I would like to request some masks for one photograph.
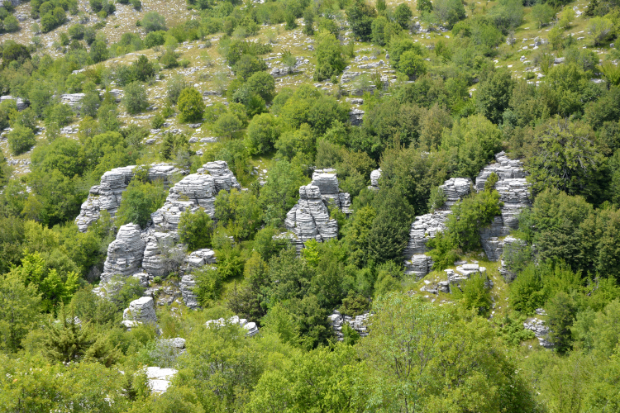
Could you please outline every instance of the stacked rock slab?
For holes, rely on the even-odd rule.
[[[195,309],[199,307],[198,299],[194,291],[196,284],[192,272],[209,264],[216,264],[216,259],[214,251],[210,249],[202,249],[193,252],[187,256],[181,269],[182,273],[181,288],[182,297],[187,307],[191,309]]]
[[[77,110],[81,109],[83,100],[86,95],[83,93],[75,93],[73,94],[62,94],[61,97],[61,103],[70,106],[73,110]]]
[[[405,264],[405,274],[415,276],[420,279],[430,272],[433,264],[431,257],[425,254],[428,250],[426,245],[429,240],[435,237],[437,233],[445,231],[445,223],[449,214],[451,213],[450,209],[453,205],[464,197],[469,194],[472,182],[469,178],[451,178],[439,187],[444,194],[446,200],[444,205],[439,209],[429,214],[418,216],[412,224],[410,230],[410,238],[407,246],[404,251]]]
[[[146,375],[148,380],[148,385],[151,391],[156,394],[161,394],[167,391],[171,383],[171,381],[178,372],[176,369],[169,368],[151,367],[147,367],[146,371]]]
[[[340,209],[343,213],[348,214],[352,213],[351,206],[351,198],[349,193],[340,192],[337,174],[335,169],[323,169],[321,170],[315,170],[313,173],[311,185],[317,186],[320,190],[322,199],[328,203],[331,203]]]
[[[153,297],[142,297],[131,302],[128,308],[123,311],[123,321],[122,323],[125,327],[130,328],[140,324],[157,324],[157,319]]]
[[[130,276],[139,271],[142,265],[146,243],[141,239],[141,230],[139,225],[131,224],[127,224],[120,227],[115,240],[108,247],[108,254],[104,265],[104,269],[101,277],[102,283],[109,282],[113,275],[119,274],[125,276]]]
[[[510,230],[518,228],[518,215],[525,209],[531,207],[530,186],[526,179],[527,174],[521,161],[509,159],[503,151],[495,155],[496,162],[485,167],[477,177],[475,187],[478,192],[484,190],[485,184],[491,174],[495,173],[499,179],[495,186],[500,196],[500,201],[504,204],[501,208],[501,215],[496,217],[491,225],[480,232],[481,240],[484,250],[489,260],[496,261],[500,259],[503,249],[503,242],[500,238],[508,235]]]
[[[320,188],[311,184],[299,188],[300,198],[298,202],[287,214],[285,225],[288,230],[292,232],[295,236],[293,240],[298,250],[302,249],[305,242],[311,239],[321,242],[336,238],[338,233],[338,224],[336,220],[329,218],[329,211],[322,198]]]
[[[333,331],[339,342],[344,340],[344,336],[342,329],[345,323],[349,325],[354,330],[362,337],[366,337],[368,334],[367,323],[368,325],[368,320],[371,314],[367,313],[354,317],[343,315],[338,311],[336,309],[333,314],[328,317],[328,320],[332,326]]]
[[[81,232],[86,232],[89,226],[98,220],[102,211],[107,211],[113,218],[120,205],[123,193],[126,189],[134,175],[135,166],[128,166],[113,169],[103,174],[100,184],[91,188],[87,200],[82,204],[80,213],[75,221],[78,227]],[[174,166],[163,164],[158,164],[150,166],[148,175],[150,181],[162,180],[165,186],[169,185],[174,174],[182,172]]]

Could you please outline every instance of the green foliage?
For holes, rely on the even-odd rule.
[[[210,217],[202,208],[193,213],[189,209],[181,214],[181,218],[179,224],[179,235],[181,242],[186,243],[189,251],[194,251],[199,249],[211,247],[211,240],[213,233],[213,224]]]
[[[340,44],[334,35],[330,34],[324,34],[319,37],[316,49],[316,58],[317,62],[314,75],[314,79],[320,81],[330,78],[335,75],[340,75],[345,68],[346,64]]]
[[[142,26],[146,31],[147,33],[161,31],[166,31],[166,25],[165,18],[160,14],[154,11],[146,12],[144,16],[141,20]]]
[[[492,122],[496,124],[500,123],[504,111],[508,108],[514,82],[512,81],[510,72],[505,70],[500,70],[491,75],[489,79],[480,83],[476,93],[476,102],[479,112],[484,115]]]
[[[26,285],[24,280],[19,277],[15,272],[11,272],[0,277],[0,302],[3,306],[4,310],[0,316],[0,347],[5,351],[14,352],[21,348],[23,339],[33,327],[39,316],[40,300],[40,296],[34,284]]]
[[[602,171],[603,157],[595,142],[591,129],[583,124],[555,118],[549,121],[536,137],[536,150],[529,163],[528,167],[531,172],[534,190],[540,192],[546,188],[555,188],[566,192],[570,195],[582,195],[591,200],[596,200],[599,196],[599,183]]]
[[[261,208],[255,195],[250,192],[238,191],[237,189],[233,189],[229,192],[223,190],[219,193],[215,201],[215,218],[220,226],[224,226],[227,232],[237,240],[246,240],[251,238],[261,225],[263,213]]]
[[[376,18],[376,10],[370,5],[363,0],[354,0],[346,10],[347,19],[352,30],[355,36],[359,38],[363,41],[369,41],[371,36],[372,29],[371,27],[373,18]]]
[[[473,276],[462,284],[462,304],[468,309],[475,309],[480,316],[487,316],[491,310],[492,301],[490,292],[486,285],[487,281],[486,277],[480,276]]]
[[[36,141],[33,131],[27,127],[20,125],[16,125],[13,129],[8,135],[9,149],[13,155],[20,155],[28,151],[35,145]]]
[[[409,6],[405,3],[400,3],[396,8],[394,12],[394,18],[395,22],[399,24],[405,30],[409,28],[410,22],[413,14]]]
[[[132,180],[124,193],[120,206],[116,215],[116,222],[119,226],[124,224],[133,223],[145,228],[151,218],[151,214],[162,206],[167,195],[162,182],[142,182],[135,179]]]
[[[180,112],[179,119],[183,122],[196,122],[201,121],[204,113],[205,107],[201,94],[195,88],[185,88],[180,94],[178,100],[178,107]]]
[[[462,2],[457,0],[437,0],[432,3],[432,12],[442,24],[447,24],[447,28],[452,28],[458,21],[463,20],[466,16],[465,8]]]
[[[407,245],[410,222],[414,220],[414,209],[408,202],[399,189],[381,189],[373,203],[373,207],[377,214],[373,220],[372,226],[368,234],[368,257],[377,263],[381,263],[391,260],[396,260],[400,258],[404,249]]]
[[[138,82],[132,82],[126,86],[122,100],[128,113],[132,114],[136,114],[142,112],[146,110],[149,104],[147,94],[145,88]]]

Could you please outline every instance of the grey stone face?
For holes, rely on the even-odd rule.
[[[132,224],[128,224],[120,227],[115,240],[108,247],[108,254],[104,266],[104,270],[101,277],[103,283],[107,282],[115,275],[119,274],[125,276],[130,276],[137,272],[141,268],[144,255],[145,243],[141,237],[141,231],[139,225]]]
[[[196,284],[192,271],[198,269],[207,265],[216,263],[216,259],[214,251],[210,249],[202,249],[190,253],[185,259],[182,269],[182,277],[180,286],[183,300],[188,308],[195,309],[199,307],[198,299],[194,291]]]
[[[472,183],[471,179],[467,178],[452,178],[444,182],[444,184],[439,187],[444,193],[446,197],[446,201],[442,209],[444,210],[448,210],[456,203],[470,193],[470,188]]]
[[[77,110],[81,109],[82,105],[82,101],[86,95],[83,93],[76,93],[72,94],[62,94],[61,97],[61,103],[70,106],[73,110]]]
[[[501,216],[496,217],[491,225],[481,231],[481,242],[489,260],[496,261],[500,259],[503,249],[503,241],[498,238],[508,236],[512,229],[518,228],[518,216],[525,209],[531,207],[531,198],[530,185],[526,179],[526,172],[521,161],[509,159],[503,151],[495,156],[496,162],[485,167],[477,177],[475,186],[477,191],[482,191],[489,176],[494,172],[499,177],[499,181],[494,185],[500,196],[500,201],[504,204],[501,208]]]
[[[299,249],[303,248],[303,243],[311,239],[316,239],[319,243],[337,237],[338,231],[338,226],[337,221],[329,218],[329,212],[322,198],[319,187],[310,184],[299,188],[300,198],[298,202],[287,214],[285,222],[285,227],[296,236],[294,242]]]
[[[378,170],[373,170],[370,175],[371,186],[368,188],[372,189],[377,190],[379,189],[379,180],[381,176],[381,169],[376,169]]]
[[[28,106],[27,102],[24,99],[7,95],[5,96],[0,96],[0,103],[4,102],[6,100],[15,100],[16,105],[18,111],[21,111],[27,108]],[[8,1],[15,5],[19,5],[19,0],[14,0],[12,1]],[[3,3],[3,0],[0,0],[0,7]]]
[[[338,177],[335,169],[321,169],[313,171],[312,181],[310,185],[317,186],[320,191],[322,199],[326,202],[335,206],[346,214],[352,213],[351,206],[350,194],[346,193],[340,191]]]
[[[368,334],[368,321],[371,314],[367,313],[354,317],[343,315],[338,311],[334,311],[332,315],[328,316],[328,320],[332,327],[334,334],[339,341],[344,341],[344,334],[342,333],[342,329],[345,323],[359,333],[361,337],[366,337]]]
[[[134,326],[137,323],[144,323],[157,324],[157,319],[153,297],[142,297],[131,302],[128,308],[123,311],[123,318],[124,324],[128,327]],[[124,322],[128,321],[128,323]]]

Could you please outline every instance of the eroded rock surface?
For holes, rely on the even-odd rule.
[[[489,260],[496,261],[501,258],[503,247],[503,242],[500,238],[508,235],[512,229],[518,228],[518,215],[525,209],[531,207],[531,198],[530,185],[526,179],[527,174],[521,161],[509,159],[502,151],[495,156],[497,162],[486,166],[477,177],[475,186],[477,191],[482,191],[489,176],[494,172],[500,180],[494,185],[500,196],[500,201],[504,204],[501,208],[501,216],[496,217],[491,225],[480,232],[482,245]]]
[[[343,315],[339,311],[335,310],[333,314],[327,318],[332,326],[333,332],[339,341],[344,341],[344,336],[342,329],[345,323],[349,325],[354,330],[362,337],[366,337],[368,334],[368,327],[367,329],[368,320],[371,314],[367,313],[354,317]]]
[[[120,227],[115,240],[108,245],[108,252],[101,278],[103,283],[108,282],[112,276],[119,274],[125,276],[130,276],[139,271],[142,265],[146,243],[141,239],[141,230],[138,224],[127,224]]]
[[[451,207],[470,193],[470,189],[473,183],[470,178],[451,178],[444,182],[444,184],[439,187],[443,192],[446,198],[446,200],[441,210],[449,210]]]
[[[379,190],[379,180],[381,176],[382,170],[380,169],[376,169],[378,170],[373,170],[370,175],[370,179],[371,183],[369,189],[378,190]]]
[[[237,325],[243,328],[247,331],[246,336],[251,337],[259,333],[258,325],[254,322],[248,322],[248,320],[239,318],[239,317],[235,315],[230,318],[226,320],[222,318],[215,320],[210,320],[205,323],[207,328],[216,328],[224,326],[228,324]]]
[[[202,249],[193,252],[186,257],[182,269],[183,274],[180,286],[183,300],[188,308],[195,309],[199,307],[198,299],[194,291],[196,284],[192,272],[207,265],[216,263],[216,259],[214,251],[210,249]]]
[[[153,393],[160,394],[166,392],[170,385],[171,381],[178,372],[176,369],[169,368],[151,367],[147,367],[146,371],[146,375],[148,380],[148,385]]]
[[[313,173],[311,185],[317,186],[320,190],[322,199],[328,203],[330,203],[339,208],[343,213],[348,214],[352,213],[351,206],[351,198],[349,193],[340,192],[338,177],[335,169],[322,169],[313,171]]]
[[[152,297],[142,297],[131,302],[128,308],[123,311],[123,326],[130,328],[142,323],[157,324],[157,318],[155,310],[155,304]]]
[[[298,202],[287,214],[285,225],[288,230],[292,232],[295,236],[294,242],[299,250],[303,248],[303,244],[310,239],[314,239],[320,242],[326,241],[337,237],[338,231],[338,224],[336,220],[329,218],[329,211],[322,198],[320,188],[311,184],[299,188],[300,198]]]
[[[548,340],[549,328],[545,325],[544,321],[537,318],[532,318],[527,320],[523,324],[524,328],[528,330],[533,331],[535,335],[538,340],[540,345],[546,348],[552,348],[555,346],[550,342]]]

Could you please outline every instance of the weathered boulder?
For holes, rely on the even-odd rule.
[[[108,252],[101,278],[103,283],[107,282],[115,275],[119,274],[125,276],[130,276],[138,272],[141,266],[144,255],[145,243],[141,237],[141,230],[139,225],[131,224],[127,224],[120,227],[115,240],[108,247]]]
[[[366,337],[368,334],[368,327],[367,329],[368,320],[371,314],[369,312],[353,317],[343,315],[338,311],[336,309],[332,315],[328,316],[328,320],[332,327],[335,336],[337,337],[338,341],[344,341],[344,335],[341,330],[346,322],[349,326],[354,330],[362,337]]]
[[[311,185],[317,186],[320,190],[322,199],[329,204],[330,203],[339,208],[343,213],[348,214],[352,213],[351,206],[351,199],[350,194],[341,192],[339,188],[339,183],[336,171],[335,169],[320,169],[313,172]]]
[[[75,221],[78,227],[81,232],[86,232],[89,226],[98,220],[102,211],[107,211],[113,218],[120,205],[123,193],[126,189],[134,175],[135,166],[131,166],[116,168],[104,173],[99,184],[92,187],[89,192],[87,200],[82,204],[80,213]],[[149,169],[149,180],[153,181],[161,179],[166,187],[171,183],[173,175],[179,173],[183,172],[172,165],[162,164],[153,164]]]
[[[134,327],[139,324],[157,324],[157,319],[153,297],[142,297],[131,302],[128,308],[123,311],[123,325],[128,328]]]
[[[338,231],[338,224],[336,220],[329,218],[329,212],[322,198],[319,187],[313,185],[301,186],[299,190],[300,198],[298,202],[287,214],[285,222],[285,227],[296,236],[294,242],[299,250],[303,248],[303,244],[310,239],[316,239],[319,243],[337,237]]]

